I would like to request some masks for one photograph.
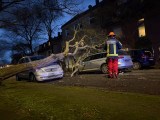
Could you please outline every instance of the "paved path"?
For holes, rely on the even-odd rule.
[[[119,79],[108,79],[106,76],[106,75],[99,73],[92,73],[82,74],[71,78],[70,76],[67,76],[60,80],[58,80],[51,82],[51,84],[66,85],[72,86],[91,87],[96,87],[105,89],[109,90],[118,91],[132,92],[150,94],[160,95],[160,69],[149,69],[147,70],[138,70],[121,74],[119,75]]]

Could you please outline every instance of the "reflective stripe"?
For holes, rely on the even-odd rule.
[[[109,44],[107,44],[107,57],[109,53]]]
[[[114,54],[116,54],[116,44],[113,45],[114,49]]]
[[[111,44],[107,44],[107,57],[114,56],[118,56],[118,54],[116,54],[116,44],[112,44],[113,46],[113,50],[114,50],[112,55],[109,51],[110,48],[109,48]]]
[[[118,56],[118,54],[107,54],[107,57],[114,56]]]

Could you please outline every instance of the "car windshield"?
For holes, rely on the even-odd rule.
[[[31,56],[30,59],[32,61],[40,60],[45,58],[45,56]]]
[[[128,53],[126,51],[120,50],[118,51],[118,55],[128,55]]]

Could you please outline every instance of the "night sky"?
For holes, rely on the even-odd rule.
[[[94,6],[95,4],[95,0],[84,0],[82,4],[79,5],[80,9],[84,10],[82,12],[88,9],[89,4],[90,5]],[[66,14],[63,18],[58,21],[57,20],[57,24],[62,25],[64,24],[74,17],[75,16],[68,15]],[[54,34],[56,37],[57,33],[57,32],[52,34]],[[62,31],[60,29],[57,31]]]
[[[58,32],[61,32],[61,26],[74,17],[75,16],[68,15],[63,16],[60,20],[59,20],[55,23],[60,26],[59,27],[56,31],[55,29],[55,32],[53,34],[53,36],[57,36]],[[84,0],[82,4],[79,5],[80,9],[84,10],[82,12],[88,9],[89,4],[90,5],[94,6],[95,4],[95,0]],[[10,51],[6,52],[5,56],[4,57],[4,58],[1,59],[8,59],[6,60],[10,62],[11,60],[10,56],[11,52]],[[39,40],[39,44],[41,44],[47,41],[45,40],[46,41],[42,41],[40,42]]]

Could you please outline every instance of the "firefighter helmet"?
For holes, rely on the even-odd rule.
[[[116,36],[114,32],[110,32],[108,36]]]

